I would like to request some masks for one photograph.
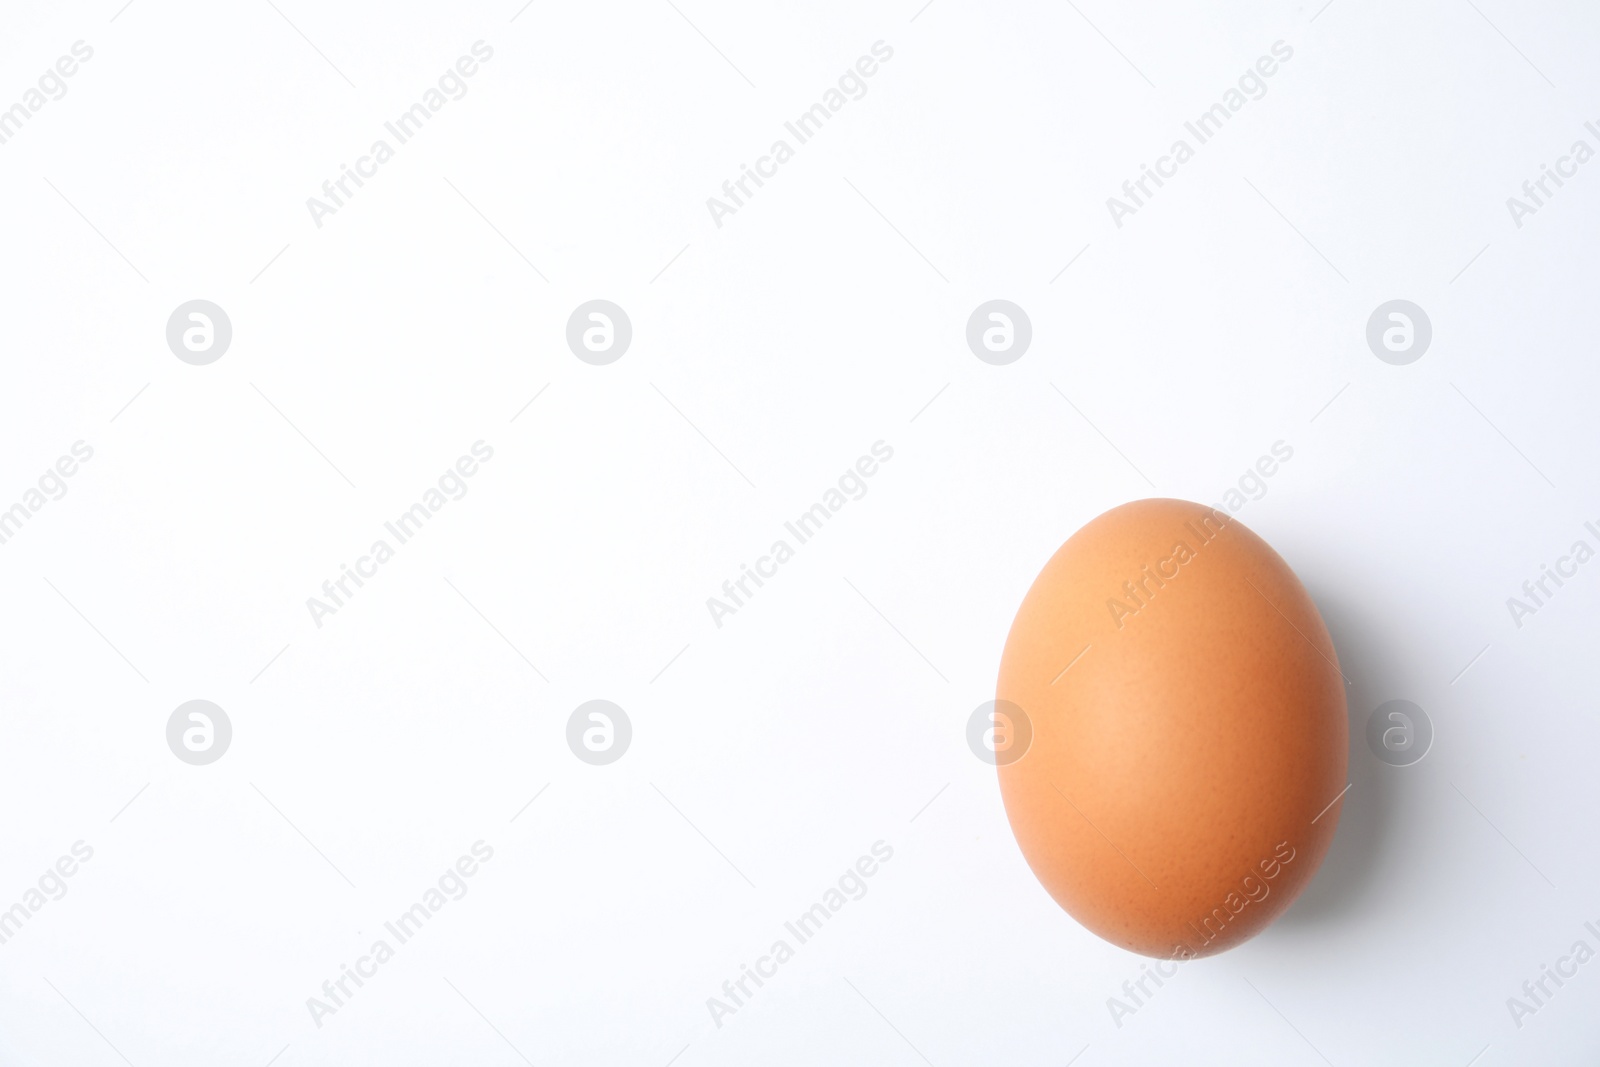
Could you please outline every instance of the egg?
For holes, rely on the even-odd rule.
[[[1344,679],[1331,638],[1311,598],[1285,560],[1235,517],[1206,506],[1176,499],[1146,499],[1119,506],[1090,521],[1054,552],[1025,595],[1003,648],[995,709],[998,775],[1005,811],[1022,854],[1043,887],[1076,921],[1105,940],[1145,956],[1184,959],[1210,955],[1237,945],[1270,925],[1309,883],[1332,842],[1347,785],[1348,729]]]

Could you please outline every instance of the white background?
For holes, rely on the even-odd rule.
[[[1516,228],[1505,203],[1600,118],[1600,14],[1584,4],[1477,2],[1186,5],[906,3],[347,4],[116,0],[7,6],[0,32],[0,108],[15,102],[78,39],[95,55],[0,151],[1,508],[13,504],[79,439],[95,456],[0,552],[0,908],[13,904],[80,838],[95,855],[0,951],[0,1062],[7,1064],[920,1064],[1580,1064],[1600,1057],[1600,963],[1590,963],[1519,1029],[1506,1002],[1597,923],[1595,645],[1600,564],[1590,564],[1519,630],[1504,602],[1600,519],[1593,412],[1598,162]],[[1037,885],[1009,834],[993,774],[964,741],[1025,588],[1059,542],[1107,507],[1152,494],[1216,501],[1278,439],[1295,454],[1239,516],[1281,551],[1319,601],[1351,681],[1351,782],[1334,848],[1302,901],[1258,939],[1184,970],[1118,1027],[1107,1005],[1144,962],[1081,930]],[[880,438],[895,450],[868,488],[719,630],[704,605]],[[480,838],[495,858],[337,1014],[315,1026],[305,1003]],[[879,839],[895,858],[744,1007],[717,1028],[705,1003]],[[321,629],[305,604],[480,438],[495,459]],[[1280,39],[1295,55],[1147,206],[1117,228],[1105,204]],[[480,38],[495,56],[345,207],[316,227],[305,205]],[[881,39],[895,57],[721,229],[704,204]],[[1400,697],[1426,709],[1437,740],[1414,767],[1381,764],[1361,736],[1371,710]],[[625,707],[635,740],[619,763],[591,768],[566,748],[567,715],[593,697]],[[625,307],[635,339],[612,366],[582,364],[564,344],[566,317],[592,297]],[[1022,360],[994,368],[965,347],[966,318],[992,297],[1025,307],[1035,335]],[[189,767],[166,747],[167,716],[196,697],[226,708],[235,737],[220,762]],[[182,364],[165,345],[167,316],[195,297],[227,309],[233,346],[209,367]],[[1420,362],[1387,366],[1365,346],[1367,316],[1394,297],[1425,308],[1435,337]]]

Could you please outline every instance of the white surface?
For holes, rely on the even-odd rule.
[[[0,393],[0,506],[10,506],[78,439],[95,455],[0,551],[4,708],[0,726],[0,908],[81,839],[95,854],[0,952],[0,1063],[105,1064],[581,1064],[1118,1064],[1581,1064],[1600,1057],[1600,963],[1589,963],[1519,1029],[1506,1004],[1597,922],[1595,644],[1600,565],[1589,564],[1518,630],[1504,603],[1600,518],[1594,457],[1596,162],[1517,229],[1504,202],[1598,120],[1600,13],[1580,3],[1163,5],[734,3],[344,5],[116,1],[11,6],[0,39],[0,107],[82,39],[95,55],[0,151],[5,387]],[[1284,554],[1319,600],[1351,680],[1352,787],[1331,855],[1303,900],[1261,938],[1184,970],[1119,1028],[1107,1006],[1144,962],[1097,940],[1051,903],[1017,853],[993,777],[963,740],[1025,586],[1061,540],[1108,506],[1149,494],[1214,500],[1280,438],[1295,454],[1240,516]],[[495,850],[468,888],[319,1029],[305,1002],[480,838]],[[495,457],[345,608],[316,628],[306,602],[480,438]],[[855,500],[719,630],[704,605],[880,438],[895,452]],[[1104,203],[1280,39],[1294,58],[1120,230]],[[720,1029],[705,1005],[879,839],[895,849],[868,887]],[[479,39],[494,58],[320,230],[304,204]],[[720,230],[704,204],[881,39],[894,58]],[[1369,711],[1399,697],[1425,708],[1437,737],[1422,763],[1389,768],[1362,741]],[[1417,301],[1433,321],[1433,347],[1409,367],[1380,363],[1363,341],[1368,314],[1393,297]],[[1000,296],[1028,310],[1033,347],[1006,368],[979,363],[962,336],[973,307]],[[626,308],[635,339],[618,363],[586,366],[565,348],[567,315],[596,296]],[[633,747],[608,768],[580,764],[564,743],[567,715],[597,697],[630,713]],[[227,309],[235,339],[216,364],[189,367],[166,349],[166,317],[194,297]],[[167,716],[195,697],[228,710],[233,747],[212,766],[188,767],[165,746]]]

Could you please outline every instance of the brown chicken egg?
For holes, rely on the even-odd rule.
[[[1050,895],[1081,924],[1109,942],[1151,957],[1188,958],[1222,952],[1259,932],[1279,916],[1308,884],[1331,844],[1347,782],[1348,729],[1344,681],[1331,639],[1311,598],[1285,561],[1237,519],[1213,508],[1175,499],[1146,499],[1119,506],[1089,522],[1056,551],[1032,584],[1018,611],[1003,651],[996,706],[1032,729],[1026,751],[997,759],[1005,811],[1025,859]]]

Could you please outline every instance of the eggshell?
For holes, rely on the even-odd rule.
[[[1025,858],[1046,890],[1077,921],[1111,943],[1152,957],[1189,958],[1224,951],[1261,931],[1286,909],[1313,876],[1333,839],[1347,782],[1348,729],[1344,682],[1331,639],[1312,600],[1289,566],[1240,520],[1203,505],[1172,499],[1147,499],[1116,507],[1088,523],[1054,553],[1025,596],[1007,639],[998,680],[997,708],[1028,720],[1012,733],[1031,738],[1025,751],[1000,755],[999,780],[1007,816]]]

